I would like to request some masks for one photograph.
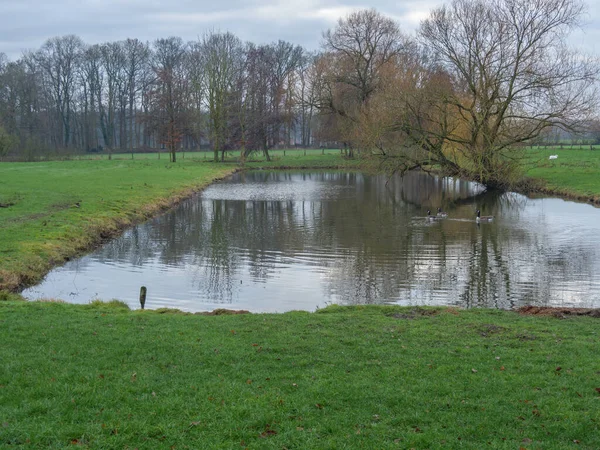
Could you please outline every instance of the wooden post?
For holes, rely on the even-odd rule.
[[[141,305],[141,309],[143,310],[145,306],[146,296],[147,292],[147,288],[144,286],[143,285],[140,289],[140,293],[139,300]]]

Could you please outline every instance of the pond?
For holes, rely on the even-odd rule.
[[[131,229],[94,252],[51,271],[42,283],[23,292],[27,299],[56,298],[75,303],[86,303],[94,299],[120,299],[137,309],[140,286],[148,287],[147,308],[178,308],[185,311],[205,311],[217,308],[242,309],[259,312],[311,311],[331,303],[354,304],[445,305],[507,309],[524,305],[600,307],[600,210],[592,206],[553,198],[530,198],[514,193],[485,192],[479,184],[416,172],[391,178],[344,172],[276,172],[257,171],[240,173],[213,185],[166,214]],[[440,206],[449,216],[441,220],[426,220],[427,210],[436,211]],[[476,209],[495,217],[491,223],[476,223]]]

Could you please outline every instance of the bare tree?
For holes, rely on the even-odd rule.
[[[338,21],[337,27],[324,33],[325,45],[325,51],[334,53],[340,66],[344,67],[343,71],[338,73],[336,81],[354,87],[358,100],[364,103],[377,88],[379,70],[391,60],[400,52],[404,38],[395,22],[373,9],[353,12],[345,18]]]
[[[34,56],[37,62],[42,69],[47,83],[48,91],[53,99],[58,120],[62,127],[62,133],[57,138],[56,146],[69,147],[71,136],[73,98],[75,89],[76,69],[83,47],[83,43],[79,37],[71,35],[56,37],[48,40]]]
[[[209,32],[202,38],[202,52],[206,98],[210,121],[210,135],[215,161],[219,161],[219,152],[221,152],[221,159],[224,160],[228,112],[226,108],[228,96],[232,89],[238,72],[242,69],[242,45],[240,40],[229,32],[225,33]]]
[[[155,78],[150,96],[150,101],[153,107],[148,123],[153,124],[159,135],[161,141],[168,149],[171,162],[176,162],[176,152],[182,140],[187,127],[188,85],[185,75],[186,57],[186,47],[181,38],[175,37],[160,39],[154,42],[154,54],[153,69],[155,73]]]
[[[319,76],[317,72],[317,56],[314,54],[305,54],[300,63],[298,69],[298,85],[296,91],[298,113],[300,126],[301,144],[304,148],[311,145],[313,119],[315,115],[316,111],[315,105],[317,104],[317,86]]]
[[[380,72],[395,59],[405,46],[405,38],[394,21],[372,9],[353,12],[345,18],[338,21],[337,27],[324,33],[324,56],[329,69],[324,75],[321,92],[322,96],[318,105],[322,112],[335,114],[340,140],[353,142],[353,129],[365,107],[369,108],[369,99],[381,86]]]
[[[281,140],[289,146],[290,142],[289,138],[293,121],[292,109],[293,105],[294,87],[293,76],[301,61],[303,53],[302,48],[285,41],[280,40],[276,43],[271,45],[271,54],[272,58],[271,69],[271,95],[273,111],[273,119],[272,145],[278,144]],[[283,136],[281,131],[282,127],[284,129]]]
[[[271,142],[270,131],[272,120],[272,104],[270,96],[271,92],[271,80],[272,48],[267,45],[256,46],[250,43],[246,48],[246,70],[247,74],[245,106],[246,110],[247,133],[245,141],[246,155],[251,151],[262,150],[268,161],[270,158],[268,151]]]
[[[112,152],[116,143],[117,108],[122,92],[125,76],[124,70],[125,60],[122,47],[119,42],[102,44],[99,48],[106,81],[104,94],[105,102],[98,100],[98,105],[100,109],[100,121],[101,129],[105,145],[109,152],[109,159],[111,159]]]
[[[32,53],[27,53],[18,61],[8,63],[5,68],[0,90],[6,94],[1,96],[5,102],[0,113],[0,119],[4,124],[7,131],[18,138],[17,148],[26,150],[25,159],[31,159],[33,155],[30,151],[40,152],[56,144],[52,137],[54,135],[49,118],[51,115],[55,120],[54,107],[54,102],[50,100],[49,96],[44,90],[43,74]]]
[[[206,97],[206,90],[205,75],[203,63],[202,42],[197,41],[188,43],[189,51],[189,56],[186,61],[186,75],[188,80],[190,108],[190,117],[189,129],[192,139],[199,147],[203,139],[208,134],[206,131],[207,124],[205,108],[204,108]]]
[[[83,129],[84,148],[89,152],[92,148],[95,151],[99,150],[97,133],[98,125],[98,111],[97,102],[101,101],[102,93],[103,74],[101,70],[102,65],[100,47],[95,45],[85,49],[83,53],[80,68],[80,78],[79,83],[83,97],[82,101]]]
[[[557,127],[567,130],[576,130],[585,120],[593,109],[596,96],[594,84],[598,68],[595,62],[566,47],[565,36],[578,23],[585,6],[580,0],[501,0],[494,2],[479,0],[454,0],[448,5],[435,9],[421,27],[420,36],[439,68],[448,73],[452,81],[452,92],[440,98],[439,109],[446,109],[457,120],[455,128],[443,130],[444,145],[455,154],[454,159],[464,171],[488,186],[505,186],[511,177],[511,161],[520,144],[536,138],[548,127]]]
[[[136,103],[140,94],[144,87],[143,80],[143,76],[149,66],[150,50],[148,44],[143,43],[137,39],[127,39],[123,44],[123,49],[125,62],[126,88],[128,107],[129,130],[128,139],[129,150],[133,153],[134,144],[136,136],[135,129],[135,115]]]

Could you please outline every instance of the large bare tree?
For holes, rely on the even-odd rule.
[[[489,186],[505,186],[511,179],[511,164],[520,145],[537,137],[545,130],[553,126],[573,131],[584,123],[595,106],[595,83],[598,66],[592,59],[587,58],[568,48],[565,39],[569,31],[578,24],[584,9],[583,1],[577,0],[500,0],[494,2],[480,0],[454,0],[448,5],[435,9],[422,24],[419,34],[436,65],[435,69],[447,72],[453,88],[437,99],[439,109],[448,113],[454,125],[445,129],[435,128],[436,138],[443,137],[447,153],[451,151],[453,161],[473,177]]]

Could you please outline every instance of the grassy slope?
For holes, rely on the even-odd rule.
[[[526,175],[535,179],[541,180],[548,191],[564,195],[592,199],[600,203],[600,148],[591,149],[551,148],[536,148],[527,150]],[[549,155],[558,155],[558,159],[548,160]]]
[[[16,287],[21,281],[30,282],[36,280],[55,263],[63,260],[90,246],[102,235],[110,235],[124,226],[151,216],[183,196],[232,171],[234,167],[223,167],[212,164],[189,160],[171,164],[163,160],[75,161],[59,161],[36,163],[0,163],[0,203],[15,203],[0,210],[0,286]]]
[[[332,448],[407,448],[600,449],[599,337],[597,319],[523,317],[509,312],[489,311],[423,310],[414,311],[392,307],[331,307],[314,314],[298,312],[275,315],[208,316],[170,315],[93,305],[81,306],[45,303],[0,302],[0,433],[0,448],[27,444],[41,448],[63,448],[72,443],[91,448]]]

